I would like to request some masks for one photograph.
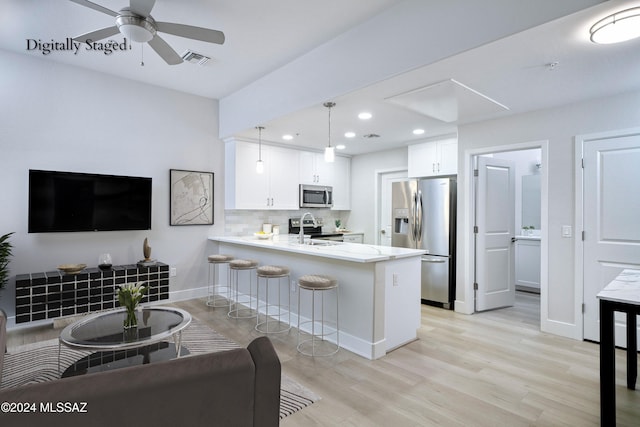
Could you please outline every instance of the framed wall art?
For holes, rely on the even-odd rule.
[[[214,212],[213,188],[214,182],[214,174],[210,172],[190,171],[184,170],[170,169],[170,225],[212,225],[214,222],[213,212]]]

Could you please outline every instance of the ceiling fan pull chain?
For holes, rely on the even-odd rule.
[[[141,46],[141,62],[140,64],[143,68],[144,64],[144,44],[140,44]]]

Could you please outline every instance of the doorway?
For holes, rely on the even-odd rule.
[[[374,205],[378,207],[375,221],[376,227],[375,240],[374,244],[384,246],[391,246],[392,227],[391,210],[391,190],[393,182],[404,181],[408,179],[406,168],[399,170],[394,170],[376,171],[376,185],[377,187],[376,196],[379,202]]]
[[[509,272],[499,275],[504,284],[508,277],[509,290],[515,299],[515,290],[529,292],[540,293],[539,325],[543,328],[548,309],[547,305],[548,225],[548,180],[545,166],[547,158],[547,141],[533,142],[465,151],[466,163],[475,169],[477,159],[482,156],[492,158],[497,162],[508,160],[515,164],[514,170],[515,194],[512,207],[514,220],[513,232],[510,237],[511,253],[506,252],[507,244],[502,245],[503,252],[494,252],[502,255],[497,265],[502,269],[514,269],[511,278]],[[465,275],[471,279],[465,286],[465,294],[473,296],[473,312],[481,311],[476,309],[476,301],[479,292],[488,292],[475,279],[478,256],[476,252],[476,242],[477,234],[473,231],[477,221],[475,207],[478,202],[476,195],[476,176],[464,182],[470,198],[470,211],[465,221],[467,221],[467,255],[470,262],[465,268]],[[519,261],[518,257],[530,259],[522,255],[528,252],[537,252],[539,258],[534,258],[533,262],[538,264],[536,269],[529,269],[526,280],[519,280],[521,275],[515,274],[515,263]],[[483,310],[491,309],[509,305],[502,298],[495,307],[485,306]],[[516,253],[516,244],[520,238],[525,243],[525,247]],[[528,245],[532,240],[539,246],[534,250]],[[495,169],[507,170],[506,165]],[[506,262],[507,257],[512,257]]]
[[[576,137],[576,228],[580,227],[584,232],[582,239],[576,241],[576,296],[582,296],[583,309],[583,339],[599,341],[599,305],[596,295],[624,269],[640,269],[640,198],[637,188],[640,177],[640,128]],[[616,313],[615,328],[615,341],[617,346],[626,347],[626,319],[620,313]]]

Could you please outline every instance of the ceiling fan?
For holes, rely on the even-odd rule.
[[[183,60],[168,43],[159,36],[158,31],[182,37],[218,44],[223,44],[225,40],[224,32],[188,25],[155,21],[150,14],[156,0],[130,0],[130,6],[123,8],[116,12],[87,0],[69,0],[75,3],[112,16],[116,18],[115,26],[105,28],[77,36],[73,39],[84,43],[88,40],[93,42],[113,36],[120,32],[132,41],[143,43],[147,42],[156,53],[170,65],[175,65],[183,62]]]

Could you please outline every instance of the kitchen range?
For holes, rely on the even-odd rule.
[[[317,239],[337,241],[343,242],[344,238],[343,233],[329,232],[323,232],[323,227],[324,223],[322,218],[320,217],[314,219],[305,217],[302,221],[303,233],[304,235],[308,235],[311,239]],[[288,230],[289,234],[299,235],[300,231],[301,223],[301,217],[296,218],[290,218],[288,222]]]

